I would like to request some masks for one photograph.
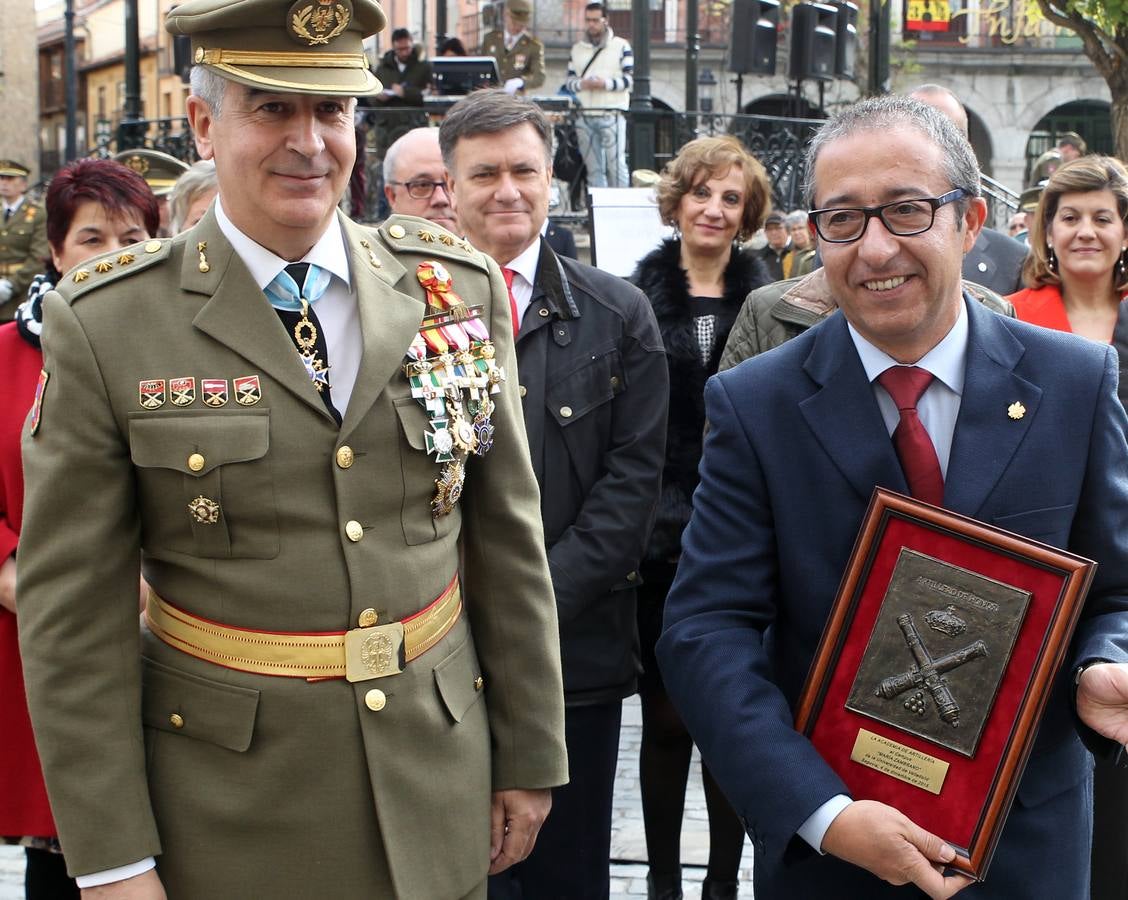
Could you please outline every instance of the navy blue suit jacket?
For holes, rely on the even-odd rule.
[[[792,714],[874,486],[909,493],[891,441],[841,311],[783,346],[711,378],[705,389],[709,430],[677,578],[667,601],[665,630],[657,649],[664,680],[712,771],[745,823],[758,854],[754,866],[757,900],[827,895],[843,897],[916,896],[915,889],[892,888],[853,866],[815,854],[796,835],[797,828],[825,801],[848,790],[806,739],[792,728]],[[965,387],[954,435],[945,487],[945,507],[1098,560],[1100,566],[986,882],[960,896],[1087,898],[1091,757],[1079,738],[1079,730],[1094,747],[1107,748],[1077,720],[1071,705],[1071,671],[1082,660],[1128,660],[1128,421],[1116,395],[1117,357],[1111,348],[995,315],[976,302],[966,302],[970,323]],[[1017,422],[1006,414],[1015,400],[1027,411]]]

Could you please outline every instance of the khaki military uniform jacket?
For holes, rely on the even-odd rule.
[[[3,221],[3,213],[0,211],[0,278],[9,280],[13,286],[13,292],[8,301],[0,304],[0,322],[10,321],[13,317],[16,307],[25,300],[27,291],[35,276],[45,271],[46,262],[50,254],[46,233],[46,213],[40,204],[33,203],[26,195],[21,204],[7,223]]]
[[[500,30],[494,30],[487,34],[479,51],[480,55],[496,57],[502,85],[510,78],[519,77],[524,81],[523,90],[533,90],[543,86],[546,77],[544,44],[527,32],[522,33],[512,48],[506,50],[504,32]]]
[[[566,780],[558,636],[535,485],[522,421],[505,286],[496,264],[425,220],[395,216],[376,230],[342,220],[363,337],[362,365],[340,428],[327,412],[282,325],[209,212],[197,227],[170,241],[155,241],[85,264],[45,300],[44,346],[47,380],[37,432],[24,437],[27,499],[19,562],[20,621],[30,707],[70,872],[96,872],[154,855],[170,898],[460,898],[479,888],[487,875],[491,790],[556,786]],[[137,567],[160,596],[199,617],[253,630],[324,632],[355,628],[366,608],[391,623],[427,607],[461,566],[465,610],[449,633],[397,675],[356,683],[252,674],[197,659],[138,629]],[[411,393],[401,365],[426,309],[416,271],[423,260],[440,260],[467,303],[481,303],[508,380],[496,398],[494,446],[487,455],[469,458],[462,500],[450,515],[434,519],[430,506],[440,468],[425,450],[426,413]],[[139,401],[139,381],[195,377],[193,401],[147,409]],[[259,377],[259,398],[245,406],[230,392],[233,378]],[[201,396],[202,378],[227,380],[227,402],[209,407]],[[202,525],[188,510],[198,496],[219,504],[218,521]]]

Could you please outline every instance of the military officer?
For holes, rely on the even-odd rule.
[[[497,61],[502,85],[509,94],[539,88],[545,81],[544,44],[527,30],[532,13],[531,0],[506,0],[504,11],[504,27],[490,31],[484,39],[479,53],[484,56],[493,56]]]
[[[44,299],[44,372],[25,434],[27,492],[18,591],[29,704],[67,863],[92,897],[484,898],[486,878],[529,854],[555,787],[566,780],[558,633],[534,479],[522,420],[505,283],[495,263],[430,221],[395,216],[377,229],[358,226],[335,210],[352,169],[354,96],[381,89],[365,64],[362,40],[386,24],[376,1],[188,0],[167,15],[167,30],[190,37],[195,64],[187,111],[201,157],[216,161],[219,198],[199,224],[181,235],[93,258]],[[140,633],[135,612],[138,566],[151,587]]]
[[[146,148],[119,151],[113,158],[139,174],[144,178],[158,200],[158,207],[160,214],[160,224],[159,237],[171,237],[170,223],[169,196],[179,177],[189,170],[188,164],[164,152]]]
[[[31,201],[27,195],[29,167],[15,160],[0,160],[0,200],[3,206],[2,222],[0,222],[0,322],[12,320],[16,307],[24,300],[28,288],[36,275],[43,272],[49,251],[46,235],[46,215],[41,205]]]

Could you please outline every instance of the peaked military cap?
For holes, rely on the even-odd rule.
[[[387,20],[376,0],[215,0],[189,0],[170,10],[165,23],[167,32],[191,37],[193,63],[205,66],[228,79],[253,88],[276,92],[354,96],[380,93],[381,84],[370,71],[363,47],[363,39],[384,29]]]
[[[532,5],[530,0],[506,0],[505,6],[509,13],[516,19],[520,21],[528,21],[532,13]]]
[[[0,176],[15,177],[22,177],[27,178],[30,174],[30,169],[25,165],[14,160],[6,159],[0,159]]]
[[[171,191],[177,180],[189,167],[186,163],[168,154],[155,150],[142,148],[121,151],[114,155],[113,159],[121,163],[143,177],[154,194],[159,197],[167,195]]]

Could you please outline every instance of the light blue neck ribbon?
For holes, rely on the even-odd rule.
[[[281,271],[263,291],[274,308],[302,312],[302,299],[312,306],[324,295],[332,278],[332,273],[313,264],[308,264],[303,286],[300,291],[295,280],[288,270],[289,266]]]

